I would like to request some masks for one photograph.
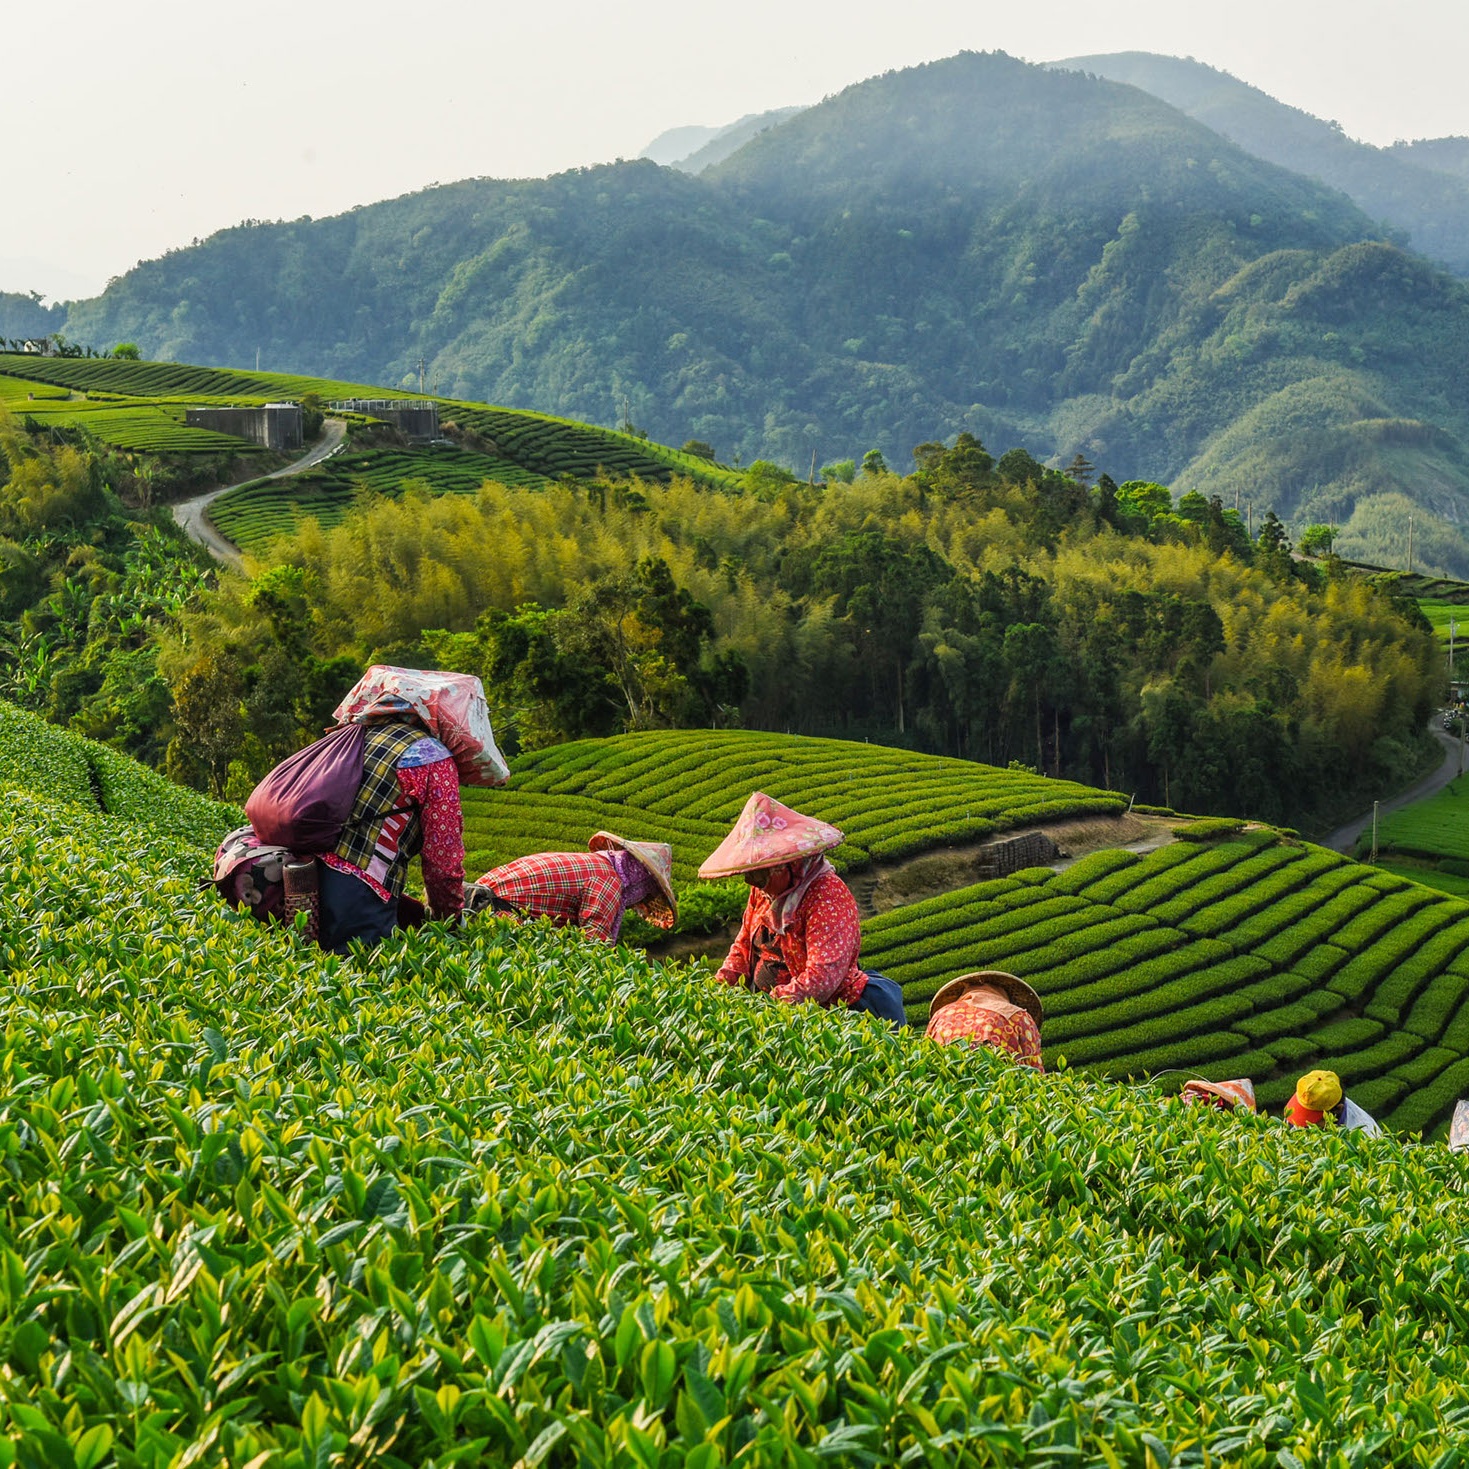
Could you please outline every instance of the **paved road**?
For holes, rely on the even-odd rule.
[[[1379,817],[1437,793],[1458,775],[1460,743],[1458,738],[1447,733],[1436,724],[1433,731],[1445,749],[1444,759],[1436,771],[1404,792],[1379,804]],[[1369,809],[1365,814],[1322,839],[1320,844],[1350,856],[1361,834],[1370,827],[1373,812]]]
[[[310,469],[335,453],[344,443],[346,424],[343,419],[327,418],[319,437],[301,458],[265,476],[252,476],[228,485],[218,487],[194,498],[175,504],[172,509],[175,518],[189,536],[204,545],[218,560],[237,568],[243,563],[240,550],[219,532],[207,514],[207,507],[220,496],[245,484],[263,480],[292,477]]]

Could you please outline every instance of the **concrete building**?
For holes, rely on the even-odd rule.
[[[365,415],[390,424],[411,439],[431,440],[439,437],[438,403],[421,400],[362,399],[333,401],[329,406],[336,411]]]
[[[198,427],[248,440],[270,450],[285,451],[303,448],[302,412],[298,404],[292,403],[273,403],[255,407],[191,407],[186,409],[186,426]]]

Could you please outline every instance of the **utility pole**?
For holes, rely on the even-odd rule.
[[[1247,506],[1248,524],[1248,532],[1249,539],[1253,540],[1253,505],[1251,501]]]
[[[1407,564],[1407,574],[1411,576],[1413,571],[1413,546],[1414,516],[1408,515],[1408,541]]]
[[[1469,722],[1462,710],[1459,716],[1460,733],[1459,750],[1458,775],[1462,777],[1465,767],[1465,754],[1466,726]]]
[[[1448,668],[1450,682],[1454,679],[1455,665],[1455,647],[1456,621],[1451,617],[1449,624],[1449,645]]]
[[[1374,799],[1372,823],[1372,836],[1371,851],[1369,862],[1375,865],[1378,858],[1378,814],[1379,802]]]
[[[1240,497],[1240,489],[1237,483],[1235,494],[1234,509],[1236,515],[1238,514]]]
[[[421,355],[418,361],[419,389],[420,395],[424,395],[425,359]]]
[[[623,400],[623,422],[622,431],[626,434],[630,434],[631,430],[629,403],[629,397],[624,393]]]
[[[808,485],[814,486],[814,478],[816,466],[816,449],[812,448],[810,471],[808,478]]]

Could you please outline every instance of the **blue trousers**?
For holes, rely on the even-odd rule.
[[[863,971],[868,978],[860,997],[848,1007],[855,1011],[868,1013],[888,1021],[900,1028],[907,1024],[901,988],[896,982],[887,977],[872,971]]]

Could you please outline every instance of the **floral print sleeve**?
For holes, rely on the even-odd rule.
[[[814,885],[803,901],[804,917],[804,966],[771,992],[776,999],[792,1004],[810,1001],[825,1005],[831,1003],[843,986],[858,973],[857,959],[860,949],[860,915],[850,890],[832,873],[829,880]]]
[[[460,913],[463,902],[464,859],[463,822],[457,769],[453,759],[439,759],[426,764],[398,768],[397,777],[400,789],[419,806],[423,838],[421,865],[431,913],[440,919]]]

